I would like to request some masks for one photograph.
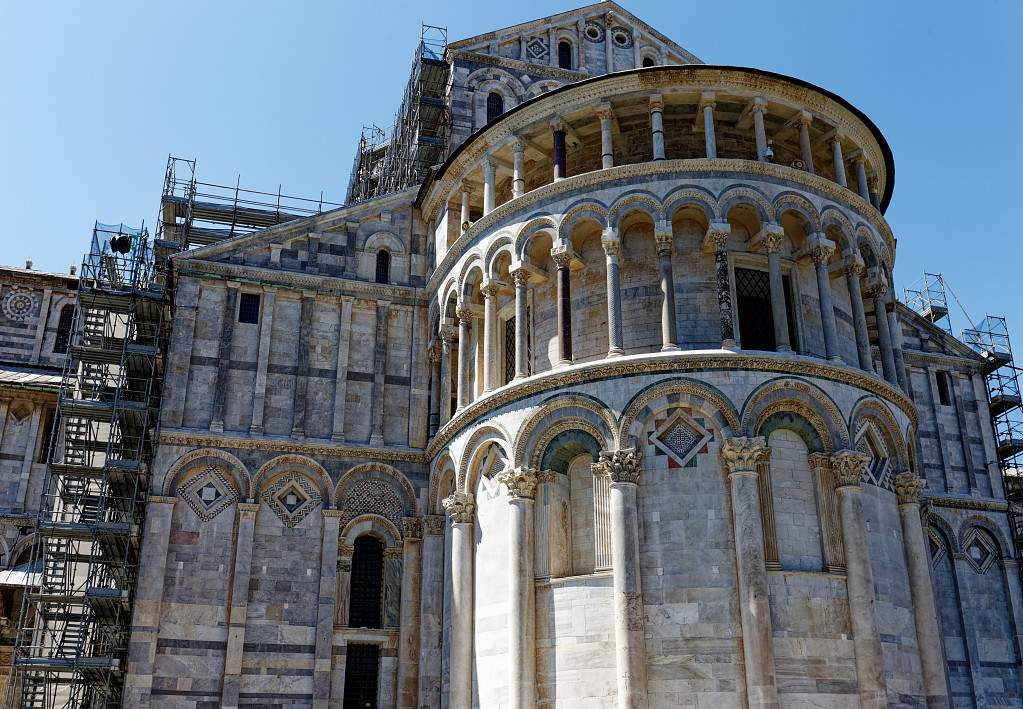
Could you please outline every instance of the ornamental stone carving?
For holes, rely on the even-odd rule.
[[[751,437],[741,437],[737,436],[725,438],[720,450],[720,456],[727,474],[748,473],[755,473],[757,469],[757,464],[770,456],[770,450],[763,436]]]
[[[475,523],[476,505],[474,497],[470,494],[462,492],[456,491],[442,501],[442,505],[451,519],[452,523]]]
[[[510,497],[516,499],[533,499],[538,482],[538,477],[535,470],[525,467],[508,469],[498,475],[497,481],[507,488]]]
[[[423,526],[422,519],[418,517],[404,517],[402,520],[402,534],[404,539],[421,539],[423,535]]]
[[[614,451],[605,451],[600,454],[600,463],[613,483],[623,483],[638,484],[641,473],[642,452],[635,448],[627,448]]]
[[[444,533],[444,525],[445,521],[443,516],[439,515],[429,515],[421,518],[423,531],[424,535],[439,536]]]
[[[898,474],[894,478],[894,485],[899,504],[912,504],[919,503],[921,492],[926,488],[926,480],[910,471],[906,471]]]
[[[831,458],[832,465],[835,477],[836,487],[859,486],[870,459],[868,455],[858,451],[848,450],[836,452]]]

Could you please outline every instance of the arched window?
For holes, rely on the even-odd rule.
[[[573,61],[572,57],[573,53],[573,49],[570,42],[563,40],[558,43],[558,66],[563,69],[573,69]]]
[[[383,544],[372,536],[363,536],[355,539],[352,560],[350,586],[349,627],[381,628],[381,611],[383,588]]]
[[[502,115],[504,111],[504,98],[500,93],[494,92],[489,92],[487,99],[487,123],[492,122]]]
[[[62,307],[59,318],[53,349],[53,353],[66,354],[68,350],[70,341],[75,308],[70,303]]]
[[[655,61],[650,57],[648,56],[643,58],[642,63],[642,67],[651,67],[655,66]]]
[[[381,249],[376,256],[376,270],[375,279],[376,283],[387,284],[390,280],[390,263],[391,259],[390,254],[387,250]]]

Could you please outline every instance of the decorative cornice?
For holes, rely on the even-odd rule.
[[[938,507],[984,511],[1007,512],[1010,505],[1004,500],[964,497],[925,493],[922,498],[928,503]]]
[[[491,392],[460,410],[442,427],[426,449],[427,457],[432,460],[451,439],[472,423],[493,411],[512,402],[540,393],[552,393],[557,389],[612,377],[706,371],[711,370],[771,372],[823,379],[857,387],[897,406],[915,427],[918,423],[918,415],[914,404],[903,392],[875,375],[841,364],[799,355],[734,352],[723,350],[703,350],[654,353],[619,357],[552,370],[510,383]]]
[[[522,72],[541,77],[557,79],[567,82],[574,82],[589,78],[589,74],[573,70],[569,70],[542,64],[535,64],[519,60],[466,50],[449,51],[449,58],[454,59],[459,58],[479,63],[486,64],[511,70],[515,72]]]
[[[518,214],[555,200],[572,191],[597,189],[604,183],[648,177],[664,177],[678,175],[678,179],[695,179],[723,174],[739,175],[743,179],[765,178],[799,184],[803,190],[833,201],[856,212],[859,217],[872,225],[884,240],[889,254],[895,254],[895,240],[889,224],[876,209],[856,193],[824,177],[791,167],[752,160],[732,159],[708,159],[703,158],[649,161],[617,166],[572,176],[536,188],[519,197],[503,203],[473,223],[449,248],[434,270],[426,287],[427,295],[432,297],[447,273],[474,242]],[[422,208],[423,219],[430,223],[433,204],[427,201]]]
[[[337,458],[354,458],[387,462],[394,461],[425,463],[430,461],[423,452],[415,449],[388,447],[376,447],[338,444],[327,441],[319,442],[304,440],[261,438],[241,435],[222,435],[184,430],[174,430],[162,429],[159,440],[162,445],[174,445],[201,448],[220,448],[244,450],[255,450],[279,453],[299,453],[314,456]]]

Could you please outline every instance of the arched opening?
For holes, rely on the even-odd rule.
[[[504,113],[504,98],[500,93],[494,92],[490,92],[487,97],[487,122],[489,123],[495,120]]]
[[[565,40],[561,40],[558,44],[558,67],[564,69],[573,69],[573,49],[571,43]]]
[[[379,657],[379,647],[375,645],[356,643],[347,645],[345,661],[345,678],[342,705],[343,709],[376,709],[378,702]]]
[[[381,249],[376,256],[375,283],[385,284],[389,283],[390,277],[391,255],[386,249]]]
[[[642,59],[642,67],[646,68],[655,66],[655,62],[652,57],[647,56]]]
[[[376,538],[364,535],[356,539],[353,546],[352,566],[350,584],[349,627],[381,628],[381,610],[383,591],[383,544]]]
[[[785,413],[775,415],[785,417],[779,421],[768,420],[764,427],[765,432],[773,428],[767,436],[771,452],[770,463],[770,490],[777,547],[777,560],[783,570],[820,571],[824,568],[823,543],[819,510],[820,502],[817,498],[817,487],[809,462],[809,454],[819,447],[819,438],[803,417]]]
[[[53,352],[59,354],[66,354],[69,348],[75,308],[70,304],[66,304],[61,309],[53,348]]]

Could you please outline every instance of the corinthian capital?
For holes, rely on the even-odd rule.
[[[443,506],[453,523],[472,523],[475,521],[476,505],[474,497],[470,494],[463,492],[456,491],[442,501]]]
[[[605,451],[600,453],[600,463],[613,483],[627,483],[638,484],[641,472],[642,452],[635,448],[629,448],[613,451]]]
[[[729,437],[724,440],[720,450],[720,456],[728,474],[748,472],[756,472],[758,463],[770,456],[770,450],[763,435],[757,437]]]
[[[905,504],[918,503],[920,499],[920,494],[926,486],[926,481],[911,471],[906,471],[899,474],[894,477],[894,484],[899,504]]]
[[[809,252],[816,266],[826,265],[830,260],[835,250],[835,243],[819,235],[810,246]]]
[[[423,526],[422,519],[418,517],[402,517],[402,531],[404,539],[421,539],[423,535]]]
[[[870,459],[869,455],[853,450],[842,450],[834,454],[831,459],[837,487],[859,486]]]
[[[521,467],[520,468],[508,469],[498,475],[497,480],[506,487],[511,498],[520,499],[533,499],[538,481],[537,472],[531,468]]]

